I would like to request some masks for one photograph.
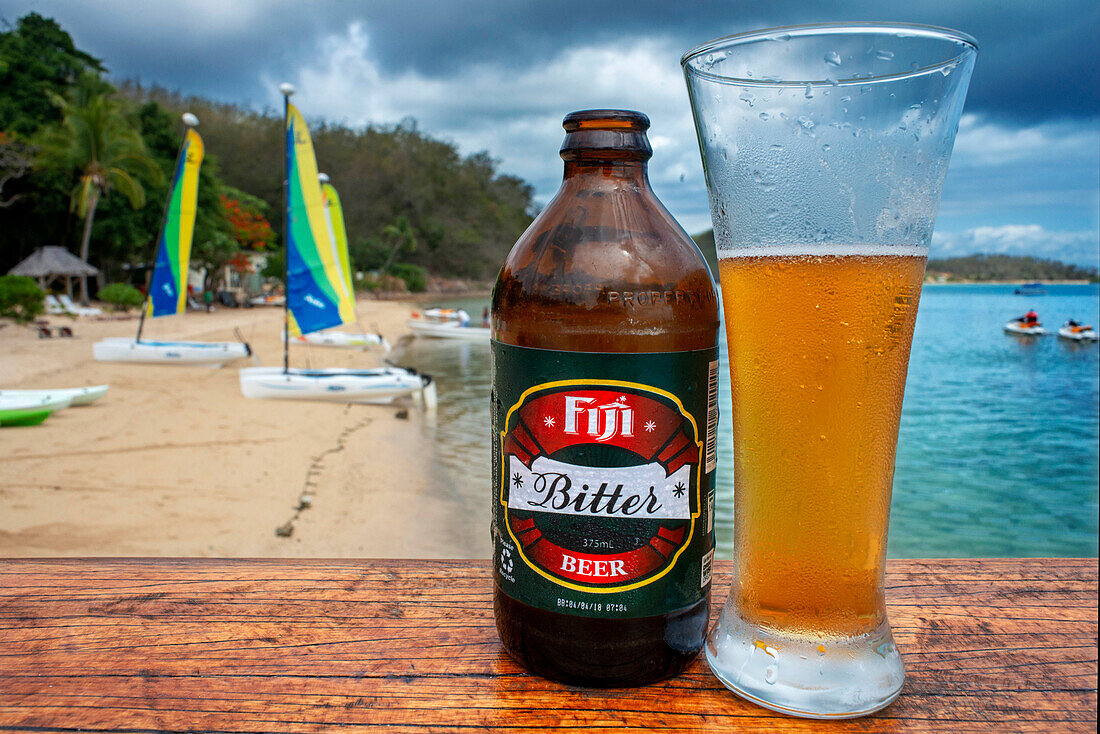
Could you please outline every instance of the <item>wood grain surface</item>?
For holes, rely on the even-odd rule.
[[[743,702],[721,686],[700,659],[683,676],[641,689],[595,690],[567,687],[525,673],[501,651],[492,621],[490,571],[486,561],[389,561],[69,559],[63,560],[0,560],[0,731],[125,731],[307,732],[382,729],[393,732],[544,731],[796,732],[800,731],[1095,732],[1097,695],[1097,560],[1058,559],[891,561],[887,577],[890,618],[909,673],[900,699],[875,716],[844,722],[816,722],[784,717]],[[715,599],[724,600],[732,569],[728,562],[716,564]]]

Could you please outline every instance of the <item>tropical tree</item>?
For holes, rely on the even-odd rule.
[[[80,258],[87,261],[95,212],[100,200],[116,190],[126,198],[134,210],[145,206],[145,191],[138,177],[142,173],[156,179],[162,175],[154,160],[147,152],[139,130],[126,116],[120,104],[102,89],[102,81],[86,75],[67,98],[51,95],[62,114],[61,123],[47,128],[40,137],[39,161],[45,167],[76,172],[77,182],[70,192],[70,210],[84,220],[80,251]],[[85,304],[88,300],[87,278],[81,276],[80,297]]]
[[[414,252],[418,245],[416,234],[407,217],[402,215],[397,217],[394,223],[383,228],[382,233],[383,238],[390,240],[394,243],[385,263],[380,270],[382,274],[386,273],[399,251],[403,250]]]

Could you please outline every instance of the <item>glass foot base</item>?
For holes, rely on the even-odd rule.
[[[890,704],[900,693],[904,679],[904,667],[887,624],[870,634],[844,639],[785,636],[755,627],[727,609],[709,637],[706,646],[706,655],[712,671],[731,691],[752,702],[775,711],[795,716],[822,719],[854,718],[872,713]]]

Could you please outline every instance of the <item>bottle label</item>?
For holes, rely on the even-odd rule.
[[[577,353],[516,347],[492,342],[493,400],[493,528],[495,577],[503,592],[529,606],[586,617],[627,618],[661,615],[700,601],[709,590],[709,561],[713,548],[713,461],[708,450],[716,430],[717,349],[664,353]]]

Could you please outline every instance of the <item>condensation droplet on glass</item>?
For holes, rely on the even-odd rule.
[[[834,78],[830,77],[826,77],[825,81],[828,85],[833,86],[839,86],[839,82]]]
[[[806,116],[800,116],[797,120],[800,127],[806,130],[812,130],[815,126],[813,120]]]
[[[763,177],[762,173],[758,170],[753,170],[751,175],[754,181],[759,184],[763,181]]]
[[[791,38],[790,34],[784,33],[772,37],[771,41],[772,40],[779,42],[788,42]]]
[[[812,99],[813,95],[812,84],[805,84],[804,97],[807,99]]]
[[[826,53],[824,57],[824,61],[828,64],[832,66],[840,66],[842,62],[841,56],[835,51],[831,51]]]
[[[760,114],[759,112],[759,118],[764,121],[766,121],[770,119],[770,115],[769,114],[765,112],[761,112]]]
[[[739,97],[740,100],[747,103],[750,108],[753,107],[755,100],[755,96],[747,90],[742,90],[742,91]]]
[[[840,102],[846,103],[851,102],[852,98],[850,95],[845,95],[840,98]]]
[[[871,91],[871,87],[866,85],[860,87],[860,93],[863,94],[869,93]]]
[[[822,145],[821,149],[823,152],[827,152],[831,149],[831,145],[827,143]]]
[[[884,49],[879,49],[874,52],[875,57],[881,60],[892,60],[895,56],[894,52]]]
[[[779,210],[775,208],[769,208],[765,213],[766,219],[773,219],[779,216]]]
[[[778,668],[774,665],[770,665],[765,669],[764,676],[764,681],[770,685],[774,685],[778,679]]]

